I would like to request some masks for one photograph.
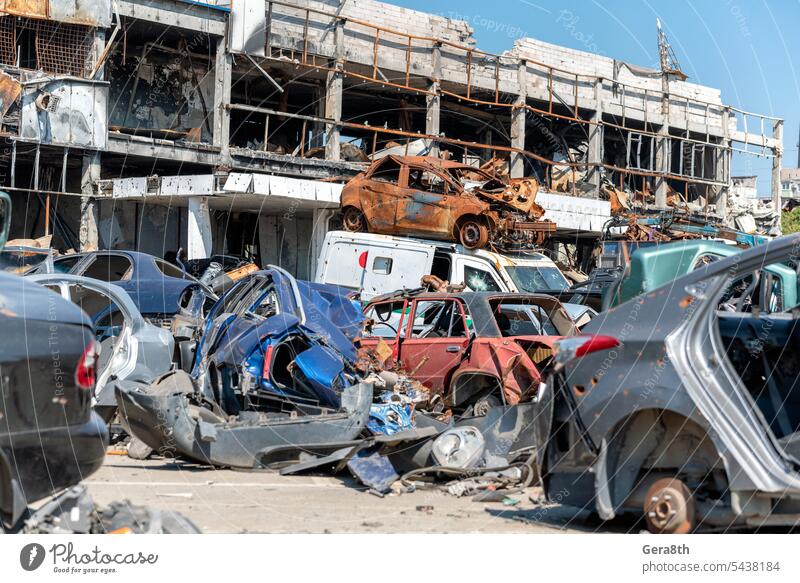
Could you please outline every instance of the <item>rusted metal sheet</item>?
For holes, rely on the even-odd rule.
[[[0,0],[0,11],[11,15],[38,18],[47,18],[49,4],[48,0]]]
[[[457,240],[470,249],[484,247],[491,240],[498,243],[540,243],[545,234],[555,231],[555,223],[540,220],[545,210],[535,202],[538,185],[535,179],[521,179],[509,183],[471,166],[433,157],[389,155],[373,163],[368,170],[352,179],[343,189],[341,200],[345,228],[352,231],[368,230],[377,233],[394,235],[401,234],[447,240]]]
[[[21,87],[20,82],[4,72],[0,71],[0,119],[6,114],[13,103],[16,102],[20,95],[21,91]]]
[[[111,0],[0,0],[0,13],[32,18],[53,20],[61,22],[86,25],[106,28],[111,26]]]

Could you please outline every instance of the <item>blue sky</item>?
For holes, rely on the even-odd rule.
[[[784,167],[796,167],[798,156],[798,126],[800,122],[800,0],[674,0],[669,2],[652,0],[500,0],[491,3],[484,0],[388,0],[402,6],[467,20],[474,29],[479,47],[490,52],[501,52],[512,47],[516,38],[528,36],[568,47],[595,52],[634,64],[658,67],[655,17],[660,18],[682,68],[691,81],[721,89],[723,102],[745,110],[784,118]],[[737,155],[734,159],[734,174],[759,176],[759,194],[768,194],[771,159]]]

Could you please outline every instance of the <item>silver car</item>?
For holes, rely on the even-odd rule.
[[[94,398],[95,409],[107,422],[112,419],[117,407],[115,393],[115,386],[147,385],[156,377],[170,370],[173,365],[174,340],[170,332],[149,323],[145,320],[126,291],[117,285],[85,277],[66,274],[43,274],[29,276],[29,279],[52,290],[81,307],[93,321],[98,347],[97,379]]]

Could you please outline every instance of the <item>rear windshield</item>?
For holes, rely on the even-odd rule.
[[[553,290],[558,291],[566,290],[569,286],[568,282],[560,270],[554,267],[516,266],[514,267],[506,267],[506,269],[519,291],[530,292],[537,292]]]

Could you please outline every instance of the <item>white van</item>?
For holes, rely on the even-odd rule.
[[[375,234],[332,231],[327,233],[318,261],[315,282],[341,285],[353,289],[362,289],[361,300],[368,300],[374,296],[404,288],[419,288],[422,276],[431,274],[455,284],[464,283],[472,291],[544,292],[566,290],[570,284],[553,261],[540,253],[525,251],[501,254],[483,250],[469,250],[458,244]]]

